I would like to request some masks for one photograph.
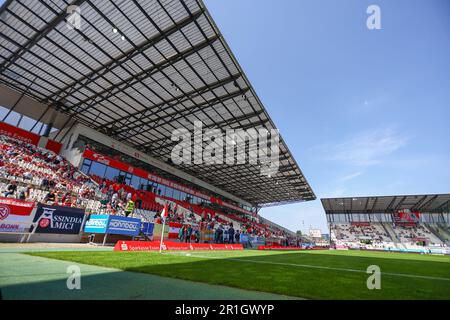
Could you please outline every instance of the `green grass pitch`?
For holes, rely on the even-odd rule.
[[[311,299],[450,299],[450,256],[437,256],[359,251],[283,251],[249,251],[217,252],[170,252],[162,254],[151,252],[37,252],[28,254],[44,257],[113,268],[129,271],[153,274],[169,277],[267,292]],[[366,283],[369,276],[366,272],[369,265],[378,265],[381,270],[381,289],[369,290]]]

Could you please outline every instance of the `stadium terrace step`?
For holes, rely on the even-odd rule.
[[[448,225],[444,224],[438,224],[439,229],[447,240],[445,241],[449,242],[450,240],[450,227]]]
[[[436,227],[430,224],[426,223],[423,225],[438,239],[442,242],[444,243],[446,242],[445,237],[438,232],[437,228],[438,228],[436,224]]]
[[[382,223],[383,226],[393,241],[396,248],[400,248],[404,249],[406,248],[400,241],[392,228],[391,224],[387,223]]]

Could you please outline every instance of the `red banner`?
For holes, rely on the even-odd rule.
[[[370,226],[370,222],[351,222],[351,225],[354,226]]]
[[[141,169],[133,167],[120,161],[111,158],[95,152],[86,148],[83,155],[84,158],[99,162],[111,167],[133,174],[142,178],[150,180],[154,182],[168,186],[173,188],[205,199],[209,199],[208,196],[199,192],[184,186],[158,176]]]
[[[83,157],[106,165],[126,172],[131,172],[132,174],[133,169],[132,167],[121,162],[111,158],[95,152],[89,149],[86,149],[83,154]]]
[[[9,213],[11,214],[25,216],[29,216],[31,213],[36,203],[8,198],[0,198],[0,220],[2,220],[6,218]]]
[[[40,136],[38,135],[22,129],[11,125],[4,122],[0,122],[0,134],[3,135],[20,140],[25,142],[36,146],[39,144]]]
[[[171,239],[178,239],[179,234],[179,230],[182,228],[183,224],[174,222],[170,222],[169,225],[169,231],[168,238]]]
[[[274,245],[268,246],[260,245],[262,246],[258,246],[258,250],[304,250],[300,247],[294,247],[280,246]]]
[[[243,246],[240,244],[217,244],[195,243],[164,242],[163,246],[163,250],[185,251],[198,250],[243,250]],[[159,251],[160,246],[160,242],[156,241],[118,241],[114,247],[114,251]]]
[[[394,219],[397,224],[406,223],[410,224],[414,223],[418,223],[420,220],[420,213],[418,212],[410,212],[400,211],[394,214]]]
[[[62,144],[53,140],[51,140],[49,139],[46,144],[45,148],[48,150],[55,152],[57,154],[59,154],[60,150],[61,150]]]
[[[33,218],[31,215],[35,206],[35,202],[30,202],[19,200],[7,198],[0,198],[0,232],[22,232],[27,231],[31,224]]]
[[[37,146],[40,144],[41,139],[45,139],[38,135],[20,128],[14,126],[4,122],[0,122],[0,135],[4,135],[24,142]],[[54,152],[58,155],[61,149],[62,144],[53,140],[48,139],[45,146],[46,149]]]
[[[258,250],[285,250],[289,251],[296,250],[328,250],[328,247],[313,247],[305,248],[293,246],[258,246]]]

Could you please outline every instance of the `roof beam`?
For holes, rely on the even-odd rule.
[[[95,103],[98,103],[108,99],[109,96],[119,93],[124,90],[140,82],[170,65],[171,65],[210,45],[215,42],[219,38],[216,36],[212,36],[212,37],[192,47],[156,64],[151,67],[140,72],[126,79],[119,82],[100,92],[95,95],[81,101],[71,106],[70,109],[74,109],[88,103],[88,102],[97,99],[98,97],[102,97]],[[89,108],[89,106],[76,111],[83,112]],[[113,93],[114,89],[116,92]]]
[[[50,42],[64,52],[73,58],[77,60],[77,57],[69,51],[63,47],[47,36],[46,40]],[[50,103],[55,105],[59,105],[61,100],[57,101],[54,97],[52,92],[51,97],[43,95],[45,97],[43,103],[48,104]],[[52,64],[50,66],[63,74],[68,77],[72,79],[72,81],[77,81],[74,77],[68,74],[60,68]],[[31,28],[36,32],[40,31],[36,29],[26,21],[12,12],[11,12],[14,16],[24,24]],[[89,110],[82,116],[96,121],[97,117]],[[22,57],[22,59],[29,63],[38,69],[45,74],[46,72],[50,72],[52,71],[47,71],[36,65],[32,62]],[[110,113],[116,113],[108,107],[103,105],[101,106],[108,110],[107,117],[112,119]],[[51,55],[53,53],[46,49],[38,43],[35,46],[43,50]],[[45,63],[47,63],[41,56],[37,55],[32,51],[28,52]],[[56,15],[59,13],[43,1],[44,5]],[[53,29],[64,38],[70,41],[65,35],[56,29]],[[59,61],[64,64],[66,61],[62,61],[60,57],[54,55],[55,59]],[[93,70],[89,65],[80,60],[81,63],[87,68]],[[74,43],[75,46],[86,54],[88,53],[79,46]],[[96,95],[96,91],[89,87],[85,88],[90,91]],[[62,111],[72,116],[73,114],[70,113],[67,108]],[[77,29],[75,29],[79,34],[85,38],[85,35]],[[40,77],[41,80],[52,85],[52,83],[50,83],[46,80]],[[89,113],[95,116],[93,118],[86,115]],[[67,64],[66,65],[70,68],[76,71],[77,70]],[[104,79],[111,84],[113,84],[108,79]],[[19,64],[15,64],[17,67],[22,68]],[[117,105],[113,102],[110,103],[117,107]],[[38,18],[42,21],[45,22],[41,17]],[[50,90],[46,88],[43,89],[50,92]],[[83,93],[84,96],[89,97],[89,96]],[[117,99],[124,102],[121,98]],[[127,104],[132,108],[134,108],[131,105]],[[88,127],[90,122],[87,122]],[[97,46],[96,46],[99,50],[101,49]],[[31,10],[27,8],[27,10]],[[95,59],[91,56],[95,60]]]
[[[120,66],[129,61],[146,50],[155,45],[169,36],[196,20],[204,13],[204,9],[202,8],[191,16],[187,17],[176,24],[171,26],[160,33],[138,45],[138,50],[132,49],[122,54],[109,62],[94,70],[55,93],[56,96],[66,91],[70,92],[72,88],[76,87],[80,83],[86,80],[88,81],[76,89],[79,90],[88,85],[92,82],[103,76],[108,72],[118,66]]]
[[[264,125],[270,121],[267,118],[266,120],[262,120],[257,122],[248,124],[243,126],[241,126],[237,129],[246,130],[252,128],[254,128],[261,125],[264,126],[266,126]]]
[[[169,108],[179,104],[183,103],[199,96],[209,91],[225,85],[238,79],[241,75],[235,75],[232,77],[228,77],[212,84],[196,89],[190,91],[180,96],[178,96],[147,108],[138,112],[132,113],[128,115],[113,121],[111,121],[104,125],[96,127],[98,128],[106,126],[115,125],[123,121],[129,122],[134,117],[139,120],[144,118],[148,115],[153,113],[157,109],[166,106]],[[126,127],[121,127],[121,129],[118,133],[129,130],[129,126],[124,126]]]
[[[368,197],[366,200],[366,202],[364,208],[364,212],[366,213],[368,209],[368,206],[370,198]]]
[[[259,115],[263,113],[263,111],[262,110],[258,110],[260,111],[253,112],[249,114],[245,114],[241,116],[232,118],[232,119],[220,121],[221,122],[216,122],[212,124],[215,127],[219,127],[219,128],[223,125],[229,126],[234,123],[246,120]],[[255,126],[261,123],[262,123],[262,121],[255,123]]]
[[[375,200],[369,213],[371,212],[372,213],[373,213],[379,198],[376,198]]]
[[[445,202],[434,210],[437,211],[445,210],[446,207],[449,207],[450,209],[450,200],[449,200]]]
[[[399,209],[404,202],[406,200],[407,196],[404,196],[399,202],[394,209],[394,211],[400,210]]]
[[[424,195],[411,209],[411,211],[417,210],[415,209],[418,208],[419,208],[422,203],[426,200],[427,196],[428,195]]]
[[[6,0],[2,5],[0,8],[0,18],[6,11],[6,10],[9,6],[14,0]]]
[[[231,99],[240,95],[249,90],[250,89],[243,89],[232,93],[223,95],[200,104],[194,105],[190,107],[185,108],[181,111],[174,111],[165,115],[157,117],[156,119],[151,119],[148,121],[141,123],[139,123],[131,127],[128,127],[127,131],[133,129],[137,127],[142,127],[151,123],[153,123],[153,126],[150,130],[156,126],[163,126],[169,122],[175,121],[184,117],[187,115],[191,115],[195,112],[199,110],[203,110],[209,108],[218,103]],[[171,118],[162,123],[157,123],[162,120],[167,118]],[[142,145],[145,146],[157,140],[153,140]],[[135,136],[139,134],[139,133],[127,136],[127,138]]]
[[[425,208],[435,200],[438,196],[439,195],[434,195],[436,196],[431,197],[429,200],[424,203],[419,207],[416,209],[420,211]]]
[[[72,5],[79,6],[86,0],[75,0],[65,8],[60,14],[55,16],[43,29],[35,33],[31,39],[24,45],[20,47],[17,51],[6,59],[0,66],[0,74],[5,70],[25,53],[34,45],[43,38],[51,31],[60,23],[65,20],[67,13],[67,8]],[[4,9],[5,11],[9,3],[5,3],[4,8],[2,5],[2,14]]]
[[[388,206],[385,211],[388,212],[391,208],[397,199],[397,196],[394,196],[392,200],[390,202]]]
[[[157,143],[158,145],[157,147],[149,149],[146,149],[151,152],[152,152],[166,148],[173,146],[179,143],[177,140],[176,142],[172,142],[168,144],[163,142],[159,143]],[[259,114],[263,112],[261,111],[262,112],[258,112],[242,116],[231,120],[233,120],[234,121],[230,123],[232,123],[244,120],[250,118]],[[252,125],[252,127],[260,124],[264,124],[268,121],[262,121],[254,124],[250,124]],[[222,122],[218,122],[220,123],[214,123],[214,127],[220,127],[220,126]],[[248,126],[243,126],[245,127],[240,127],[240,129],[246,129],[244,128]]]

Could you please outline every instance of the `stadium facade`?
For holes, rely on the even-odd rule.
[[[363,197],[325,198],[321,199],[330,230],[332,246],[340,248],[419,252],[425,252],[448,253],[447,247],[450,242],[450,194],[433,194],[429,195],[408,195]]]
[[[0,105],[8,110],[2,121],[8,121],[14,113],[21,115],[14,125],[22,126],[24,119],[35,122],[28,130],[44,137],[35,144],[45,147],[49,145],[85,174],[98,178],[116,179],[136,189],[149,191],[161,196],[208,206],[226,213],[255,217],[261,207],[316,199],[315,195],[281,136],[279,144],[279,168],[275,174],[261,175],[260,164],[247,163],[234,165],[174,164],[169,156],[176,142],[171,140],[171,133],[179,127],[191,130],[193,122],[200,121],[205,128],[234,129],[256,129],[277,130],[275,126],[202,1],[193,0],[153,1],[129,1],[118,4],[114,1],[36,1],[18,0],[4,2],[0,10],[2,29],[0,63]],[[243,151],[245,157],[252,152],[252,145],[248,144]]]

